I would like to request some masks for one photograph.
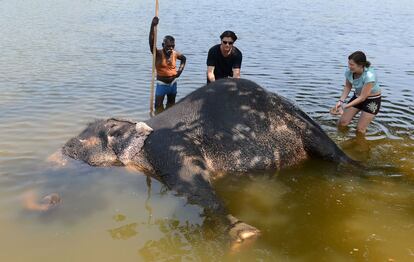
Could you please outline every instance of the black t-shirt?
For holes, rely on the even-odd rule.
[[[214,73],[215,79],[223,78],[228,77],[233,77],[233,68],[241,68],[242,58],[242,54],[240,50],[233,46],[231,54],[227,57],[223,56],[220,49],[220,44],[214,46],[209,50],[207,60],[207,66],[214,66]],[[209,82],[208,80],[207,78],[207,82]]]

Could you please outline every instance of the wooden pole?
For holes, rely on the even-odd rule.
[[[154,30],[154,34],[153,53],[152,72],[151,84],[150,93],[150,113],[151,117],[153,115],[154,105],[154,84],[156,76],[156,71],[155,66],[156,60],[156,56],[157,48],[156,50],[157,34],[157,26],[155,26]],[[155,12],[155,16],[159,17],[158,16],[158,12],[159,6],[158,0],[156,0]]]

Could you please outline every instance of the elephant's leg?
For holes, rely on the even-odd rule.
[[[227,231],[234,240],[241,242],[245,239],[251,238],[259,232],[256,228],[239,221],[228,213],[222,202],[218,197],[210,182],[212,175],[200,149],[186,133],[175,130],[158,129],[157,132],[152,133],[145,145],[147,158],[153,167],[160,181],[166,185],[169,189],[187,197],[189,202],[203,207],[206,215],[205,223],[208,224],[210,220],[214,226],[216,223],[220,230]]]
[[[207,214],[211,214],[221,220],[228,232],[231,239],[236,243],[240,243],[248,239],[252,239],[259,235],[260,231],[256,228],[241,221],[228,213],[222,202],[217,196],[209,181],[210,173],[205,169],[205,164],[202,160],[192,157],[184,157],[182,166],[177,170],[178,176],[171,176],[171,173],[163,175],[161,179],[173,190],[188,197],[189,202],[202,206]]]

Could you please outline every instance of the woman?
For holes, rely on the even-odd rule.
[[[357,51],[348,56],[348,68],[345,73],[346,80],[344,89],[340,98],[336,105],[329,111],[333,114],[340,114],[341,116],[338,122],[338,127],[343,127],[347,126],[358,112],[362,110],[357,126],[357,133],[365,134],[367,128],[376,115],[379,111],[381,103],[381,91],[374,71],[369,61],[367,61],[366,56],[362,51]],[[345,100],[352,89],[354,89],[354,94],[347,104]]]

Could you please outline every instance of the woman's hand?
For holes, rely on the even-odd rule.
[[[339,100],[334,107],[330,109],[330,113],[333,115],[342,115],[343,113],[343,108],[344,102],[340,100]]]

